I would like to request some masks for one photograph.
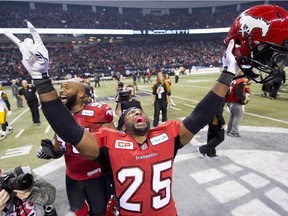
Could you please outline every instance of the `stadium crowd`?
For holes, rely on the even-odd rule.
[[[229,25],[237,15],[235,4],[234,9],[230,10],[225,7],[218,10],[211,14],[211,7],[196,10],[191,14],[188,13],[188,9],[176,10],[171,10],[171,13],[166,15],[158,16],[147,14],[143,16],[141,9],[123,9],[123,14],[119,13],[117,8],[108,7],[100,9],[96,13],[92,11],[91,7],[77,6],[79,7],[73,7],[68,5],[68,11],[63,11],[62,5],[58,4],[46,5],[48,4],[36,4],[35,10],[31,10],[28,3],[24,4],[9,4],[9,6],[1,7],[0,12],[1,13],[0,26],[5,28],[12,27],[22,28],[25,27],[25,20],[29,20],[35,24],[35,26],[42,26],[45,28],[84,28],[117,29],[182,29],[230,26]]]
[[[0,2],[0,28],[25,28],[26,20],[31,21],[36,26],[40,26],[43,28],[80,28],[119,29],[135,29],[139,30],[168,29],[186,29],[209,28],[226,27],[230,26],[233,21],[240,12],[257,3],[251,3],[241,4],[239,11],[236,4],[228,6],[219,6],[214,8],[210,7],[195,8],[189,13],[188,8],[173,9],[169,9],[169,14],[165,14],[159,15],[159,10],[154,13],[147,14],[140,8],[122,8],[122,14],[117,7],[98,7],[97,5],[94,13],[91,6],[71,5],[66,5],[66,10],[64,10],[61,4],[34,3],[35,8],[31,9],[28,2]],[[277,5],[287,8],[288,3],[284,1],[277,1]],[[273,0],[268,2],[273,4]]]
[[[141,30],[154,29],[183,29],[225,27],[229,26],[238,14],[236,10],[237,4],[226,6],[198,8],[193,8],[190,14],[188,8],[173,9],[169,9],[169,14],[162,15],[150,14],[145,14],[143,9],[137,8],[122,8],[123,13],[119,13],[119,8],[115,7],[100,7],[96,6],[96,12],[92,12],[92,6],[70,5],[66,5],[66,9],[60,4],[34,3],[35,9],[27,2],[0,2],[0,28],[26,28],[26,20],[31,21],[36,27],[53,28],[82,28],[125,29],[137,29]],[[193,41],[169,41],[164,42],[154,41],[130,41],[119,43],[109,43],[87,44],[81,47],[76,47],[69,43],[51,43],[46,45],[50,53],[50,67],[53,72],[52,77],[63,77],[68,74],[77,75],[87,72],[91,73],[100,72],[123,71],[127,69],[145,71],[154,67],[169,68],[178,66],[182,66],[186,68],[197,67],[210,67],[222,65],[219,57],[225,48],[221,39],[206,41],[199,38]],[[7,45],[2,44],[0,50],[0,64],[1,78],[12,79],[27,75],[22,65],[19,61],[20,57],[15,46],[7,48]],[[250,7],[252,3],[241,4],[240,11]],[[287,3],[283,2],[276,2],[279,5],[287,9]]]
[[[183,66],[190,69],[193,66],[199,66],[208,67],[221,65],[221,55],[225,48],[222,41],[201,41],[173,42],[134,42],[131,46],[131,42],[113,43],[100,43],[83,46],[76,49],[71,43],[47,44],[47,48],[50,54],[50,61],[51,75],[55,77],[62,77],[69,74],[78,76],[83,73],[91,73],[107,71],[123,71],[127,69],[135,69],[145,71],[154,67],[163,68],[167,68],[179,66]],[[20,58],[17,48],[13,47],[4,47],[0,48],[0,71],[11,79],[21,76],[25,76],[25,70],[19,60]]]

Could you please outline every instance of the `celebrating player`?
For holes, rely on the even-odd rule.
[[[60,157],[64,154],[66,165],[66,189],[71,211],[77,216],[87,215],[89,210],[89,215],[101,216],[105,213],[107,203],[109,196],[108,186],[100,167],[100,164],[88,159],[80,154],[74,146],[69,143],[62,140],[59,136],[55,135],[54,140],[52,141],[45,139],[41,141],[41,146],[38,150],[37,157],[47,159]],[[76,121],[82,126],[92,132],[96,132],[99,128],[104,127],[114,128],[112,108],[106,104],[94,102],[85,105],[84,101],[85,95],[85,86],[77,81],[70,80],[61,84],[60,93],[60,97],[63,103],[73,115]]]
[[[239,60],[238,56],[244,56],[251,61],[254,56],[249,52],[244,52],[237,56],[237,61],[233,53],[237,50],[240,52],[238,38],[229,37],[226,41],[228,46],[222,59],[223,63],[223,71],[212,88],[191,113],[181,122],[170,120],[150,130],[150,124],[148,116],[141,109],[129,108],[121,117],[121,125],[124,132],[119,132],[113,129],[101,128],[93,134],[78,125],[62,103],[49,79],[48,72],[49,59],[48,52],[34,26],[28,22],[28,27],[35,42],[26,38],[23,42],[10,33],[5,34],[18,45],[23,57],[23,63],[33,79],[38,91],[42,105],[42,109],[51,126],[62,139],[70,143],[82,154],[89,158],[100,161],[104,167],[104,172],[110,173],[110,180],[114,187],[116,196],[119,203],[120,215],[147,215],[151,216],[160,215],[167,215],[176,216],[177,212],[172,195],[172,171],[174,159],[178,149],[188,144],[196,133],[208,123],[221,107],[229,86],[238,69]],[[268,53],[274,51],[276,56],[272,59],[276,64],[280,63],[280,58],[288,54],[280,38],[275,40],[282,28],[288,29],[287,25],[277,28],[272,28],[282,22],[287,23],[287,13],[284,9],[274,6],[262,5],[256,11],[254,7],[244,13],[254,17],[265,16],[262,12],[269,9],[274,17],[267,21],[268,29],[264,33],[268,31],[274,31],[274,37],[267,44]],[[259,25],[263,22],[255,22],[255,26],[251,25],[249,31],[242,33],[243,37],[250,33],[249,39],[254,42],[246,44],[257,46],[253,40],[254,30],[259,33]],[[270,64],[272,58],[261,59],[261,68],[254,63],[249,66],[261,69],[266,64],[269,68],[269,72],[274,72],[275,64]],[[287,31],[283,31],[281,37],[288,38]],[[241,69],[246,69],[241,64]],[[262,42],[266,41],[262,37]],[[263,37],[267,34],[262,33]]]

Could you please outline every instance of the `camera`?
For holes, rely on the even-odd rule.
[[[5,190],[9,193],[10,197],[10,198],[7,202],[4,211],[6,211],[10,212],[11,208],[12,210],[13,205],[17,203],[18,199],[16,196],[16,193],[13,192],[13,190],[25,190],[31,188],[34,184],[33,175],[29,173],[23,174],[16,176],[12,173],[11,172],[7,172],[5,173],[0,175],[0,189],[4,189]]]
[[[118,102],[121,103],[126,103],[128,102],[130,98],[131,92],[130,90],[121,90],[119,93],[119,98]]]
[[[0,175],[0,188],[6,190],[10,195],[15,189],[18,190],[25,190],[31,188],[34,184],[33,175],[29,173],[23,174],[18,175],[20,176],[15,176],[14,174],[10,172],[6,172],[6,173]]]

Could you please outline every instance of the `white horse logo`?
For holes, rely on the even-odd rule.
[[[242,33],[242,36],[243,38],[245,33],[249,34],[256,28],[260,28],[262,32],[262,37],[265,37],[269,29],[270,25],[262,18],[255,18],[249,15],[243,14],[242,14],[240,18],[240,22],[241,26],[240,29],[240,33]]]

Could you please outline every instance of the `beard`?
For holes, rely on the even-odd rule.
[[[74,95],[67,97],[67,101],[65,105],[68,109],[69,110],[71,110],[76,103],[77,97],[77,95]]]
[[[133,128],[135,135],[139,136],[143,136],[147,134],[146,133],[150,130],[150,124],[148,123],[146,127],[142,128],[136,128],[134,125]]]

